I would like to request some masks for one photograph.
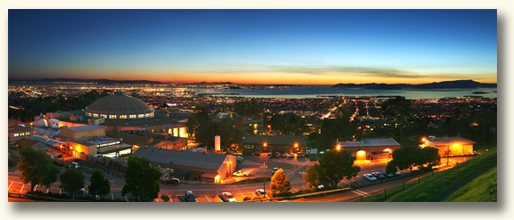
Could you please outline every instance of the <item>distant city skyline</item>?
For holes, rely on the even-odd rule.
[[[9,14],[9,68],[9,78],[23,79],[64,78],[125,80],[146,80],[166,82],[228,82],[254,84],[326,84],[349,83],[408,83],[415,84],[468,79],[484,83],[497,83],[497,23],[496,10],[28,10],[10,9]]]

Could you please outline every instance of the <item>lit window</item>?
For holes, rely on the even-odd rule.
[[[116,115],[109,115],[109,118],[112,119],[116,119],[117,118]]]
[[[107,115],[105,114],[101,114],[100,117],[107,118]]]
[[[120,119],[127,119],[127,115],[120,115]]]
[[[138,118],[144,118],[144,114],[140,114],[139,113]]]
[[[150,117],[150,113],[148,113],[144,116],[146,117]]]
[[[136,115],[130,115],[130,119],[135,119],[136,117]]]
[[[98,114],[93,114],[93,117],[98,117]]]
[[[19,135],[20,134],[16,133],[15,132],[14,137],[18,137]]]

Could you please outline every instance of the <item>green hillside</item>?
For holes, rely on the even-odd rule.
[[[497,167],[495,167],[490,170],[484,174],[483,174],[459,189],[459,190],[453,193],[442,201],[447,202],[497,202]]]
[[[442,201],[449,197],[449,201],[453,201],[457,199],[460,201],[469,201],[463,196],[468,196],[467,192],[463,189],[460,191],[461,188],[466,186],[475,179],[484,174],[483,178],[487,179],[488,176],[492,181],[494,176],[494,189],[496,189],[496,171],[494,175],[487,172],[496,166],[497,162],[497,149],[494,148],[452,168],[444,171],[438,172],[434,175],[429,175],[421,178],[421,183],[414,181],[405,185],[405,191],[402,186],[387,190],[387,202],[432,202]],[[383,193],[364,198],[362,202],[375,202],[384,201],[384,194]],[[478,193],[480,189],[476,189],[476,193]],[[490,176],[485,175],[486,171]],[[487,182],[483,181],[484,185]]]

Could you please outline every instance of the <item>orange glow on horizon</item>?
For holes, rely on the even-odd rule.
[[[397,83],[416,84],[420,84],[447,81],[466,79],[470,79],[468,75],[448,77],[430,77],[430,73],[425,77],[412,78],[396,77],[388,77],[372,76],[347,73],[313,75],[297,73],[275,72],[267,72],[251,71],[245,72],[229,73],[218,71],[208,72],[180,71],[170,71],[166,72],[160,71],[107,71],[103,72],[83,71],[72,71],[77,75],[88,75],[80,78],[85,79],[98,79],[121,80],[142,80],[157,81],[165,83],[190,83],[213,82],[230,82],[240,84],[269,84],[332,85],[340,83],[353,83],[357,84],[372,83],[399,84]],[[480,76],[481,80],[471,79],[482,83],[497,83],[497,78],[488,76]],[[66,78],[70,72],[64,74],[57,74],[48,78]]]

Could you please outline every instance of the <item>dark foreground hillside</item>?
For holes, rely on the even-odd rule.
[[[385,200],[384,195],[380,194],[364,198],[363,201],[374,202],[386,201],[387,202],[431,202],[450,201],[463,202],[496,201],[496,192],[497,174],[496,170],[497,162],[497,149],[493,148],[488,151],[450,169],[444,171],[438,172],[433,175],[428,175],[422,178],[421,181],[414,181],[405,185],[405,191],[402,186],[387,191],[387,199]]]

